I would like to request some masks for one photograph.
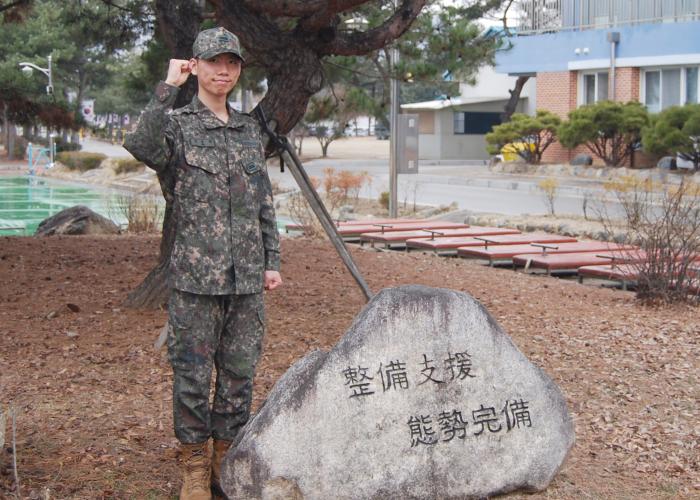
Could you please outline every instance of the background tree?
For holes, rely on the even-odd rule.
[[[520,113],[512,115],[511,121],[495,126],[492,131],[485,136],[488,152],[492,154],[499,154],[506,144],[517,142],[525,143],[529,146],[525,148],[516,148],[517,153],[527,162],[536,164],[540,163],[543,153],[556,139],[558,128],[561,124],[561,120],[557,115],[545,110],[537,110],[536,115],[532,116]]]
[[[683,159],[692,162],[696,171],[700,169],[700,104],[688,104],[681,107],[671,107],[652,117],[650,126],[643,131],[642,143],[645,150],[654,154],[662,155],[667,154],[677,155]]]
[[[562,145],[571,149],[583,144],[596,156],[604,161],[607,166],[620,166],[630,159],[634,151],[638,147],[641,140],[641,131],[650,123],[646,108],[638,102],[631,102],[623,103],[607,101],[601,101],[594,104],[583,106],[569,113],[569,120],[561,125],[559,129],[559,139]]]
[[[259,105],[280,133],[287,134],[304,116],[309,101],[327,82],[325,61],[335,56],[359,57],[374,53],[387,54],[386,47],[406,33],[424,8],[439,5],[435,0],[401,0],[396,10],[391,0],[210,0],[204,8],[196,0],[154,0],[157,26],[173,57],[185,59],[191,57],[191,46],[204,20],[212,20],[237,34],[245,50],[246,71],[258,67],[266,78],[268,90]],[[158,177],[166,203],[159,264],[130,295],[126,305],[137,306],[159,306],[166,300],[168,291],[166,281],[175,225],[171,205],[174,180],[167,172]],[[465,19],[477,19],[484,11],[497,7],[501,0],[477,0],[468,7],[459,8]],[[192,77],[189,84],[178,95],[177,106],[190,101],[194,86]],[[344,21],[367,17],[368,23],[349,24]],[[420,57],[427,59],[438,58],[437,53],[425,58],[428,49],[425,44]],[[456,42],[443,47],[444,51],[459,50]],[[377,16],[369,19],[368,9]],[[467,33],[471,36],[476,32],[471,28]]]

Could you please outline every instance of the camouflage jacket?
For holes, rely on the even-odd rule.
[[[279,235],[276,224],[271,186],[267,173],[258,123],[249,116],[230,110],[228,123],[224,124],[196,97],[185,107],[171,111],[179,89],[161,82],[156,89],[156,94],[143,112],[134,131],[126,137],[124,147],[138,159],[159,173],[171,168],[174,180],[173,208],[177,223],[175,239],[171,257],[172,285],[175,289],[198,294],[246,294],[262,292],[264,270],[279,270]]]

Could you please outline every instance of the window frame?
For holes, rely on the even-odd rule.
[[[667,105],[665,106],[663,100],[663,71],[667,71],[680,70],[680,102],[678,105],[682,106],[688,104],[695,104],[700,103],[700,94],[697,102],[691,102],[687,100],[688,81],[687,80],[689,68],[698,68],[697,74],[696,89],[700,90],[700,65],[694,64],[687,64],[685,65],[653,66],[640,68],[640,101],[651,113],[657,113],[677,104]],[[647,105],[646,84],[646,75],[653,72],[659,72],[659,110],[650,110]]]
[[[603,100],[610,100],[609,89],[609,84],[610,80],[609,69],[605,68],[601,68],[597,69],[579,71],[578,80],[577,102],[579,107],[584,105],[593,104]],[[585,82],[587,76],[594,76],[594,102],[586,102],[586,93]],[[600,91],[599,86],[600,74],[604,74],[607,75],[608,81],[608,87],[606,90],[607,97],[604,99],[599,99]]]

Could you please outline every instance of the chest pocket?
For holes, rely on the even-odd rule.
[[[222,172],[222,161],[221,154],[213,140],[208,138],[197,138],[189,141],[185,144],[184,153],[186,163],[180,171],[176,193],[183,198],[190,198],[200,201],[208,201],[214,192],[217,184],[217,176]]]
[[[245,139],[240,141],[241,146],[239,156],[239,161],[242,168],[245,173],[250,176],[261,173],[264,165],[264,156],[262,151],[262,147],[260,142],[256,140]]]

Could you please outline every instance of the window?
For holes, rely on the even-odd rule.
[[[698,103],[698,82],[698,78],[699,74],[698,67],[690,67],[685,69],[686,80],[686,84],[685,103]]]
[[[485,134],[491,131],[494,126],[501,124],[501,114],[496,112],[466,112],[458,111],[454,113],[454,134],[478,135]]]
[[[680,105],[688,103],[698,103],[698,85],[699,81],[698,66],[678,68],[651,69],[644,71],[643,86],[644,102],[650,112],[658,112],[671,106]]]
[[[583,90],[581,98],[581,104],[590,104],[608,99],[608,72],[597,72],[593,73],[587,73],[583,74],[582,86]]]

